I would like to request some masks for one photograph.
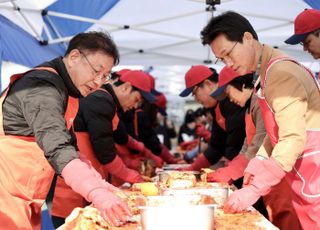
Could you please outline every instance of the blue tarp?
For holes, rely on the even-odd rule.
[[[92,1],[84,0],[58,0],[51,5],[46,8],[47,10],[57,12],[73,15],[95,19],[99,19],[115,5],[119,0],[96,0]],[[84,22],[68,19],[53,16],[49,16],[50,19],[59,32],[62,37],[73,36],[73,35],[86,30],[92,25],[92,23]],[[47,24],[48,28],[52,29],[48,21],[44,18],[45,23]],[[55,37],[55,33],[51,30],[53,37]]]
[[[310,4],[311,8],[318,9],[320,10],[320,1],[318,0],[304,0],[304,2],[306,2],[309,6]]]
[[[49,60],[64,53],[64,49],[58,45],[52,46],[43,46],[30,34],[0,14],[0,63],[2,63],[2,60],[9,61],[29,67],[35,66],[45,61],[45,60]],[[1,88],[1,80],[0,82],[0,90]]]
[[[30,34],[0,14],[0,68],[1,66],[2,60],[9,61],[29,67],[35,66],[43,62],[64,54],[65,50],[64,46],[60,44],[50,45],[42,45]],[[47,10],[96,19],[100,18],[116,4],[120,0],[97,0],[93,1],[83,0],[58,0],[46,8]],[[63,37],[68,36],[72,36],[88,29],[93,24],[72,20],[50,16],[49,16],[55,27]],[[47,24],[53,38],[59,37],[51,30],[51,26],[47,23],[44,16],[44,20]],[[44,35],[44,33],[42,33],[44,39],[48,39]],[[1,81],[0,82],[0,90],[1,88]]]
[[[0,44],[1,60],[10,61],[26,66],[31,67],[41,63],[45,60],[47,60],[59,55],[63,54],[64,50],[58,46],[44,46],[40,45],[36,38],[0,14]]]

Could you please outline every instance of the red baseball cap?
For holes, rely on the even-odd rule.
[[[157,101],[155,104],[158,108],[160,113],[165,116],[167,116],[166,110],[166,106],[167,102],[165,95],[163,93],[159,92],[160,93],[157,97],[156,95]]]
[[[129,69],[122,69],[116,72],[116,75],[117,73],[120,77],[121,76],[126,73],[132,70]]]
[[[202,65],[195,65],[197,66],[192,66],[187,72],[185,75],[185,81],[186,89],[183,90],[179,95],[179,96],[184,97],[188,96],[193,90],[194,87],[203,81],[207,79],[213,75],[214,74],[212,70],[206,66]]]
[[[295,19],[294,24],[294,35],[293,35],[286,40],[285,39],[285,43],[294,45],[304,41],[308,34],[318,29],[320,29],[320,10],[312,9],[306,9],[298,15]]]
[[[230,68],[226,66],[220,71],[219,75],[219,79],[218,82],[219,86],[218,89],[213,92],[210,96],[216,98],[214,99],[220,100],[224,99],[226,96],[226,94],[224,92],[226,85],[230,82],[236,78],[240,76],[239,74]]]
[[[131,83],[132,86],[139,90],[139,91],[144,99],[145,98],[148,102],[153,103],[157,101],[156,97],[151,93],[151,82],[150,82],[148,74],[140,70],[130,70],[132,71],[127,71],[127,72],[120,76],[119,80],[122,82],[127,82]]]

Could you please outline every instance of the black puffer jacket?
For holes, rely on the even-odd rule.
[[[79,157],[71,142],[71,136],[66,128],[66,124],[64,118],[64,114],[66,110],[68,95],[79,98],[81,94],[73,84],[62,60],[62,56],[49,62],[44,63],[40,66],[52,67],[58,72],[59,76],[51,72],[40,70],[31,71],[23,77],[15,82],[11,88],[3,104],[3,117],[5,134],[9,135],[30,136],[35,136],[37,143],[43,151],[49,162],[57,174],[61,174],[62,169],[72,160]]]
[[[91,144],[98,160],[102,164],[107,164],[113,161],[116,156],[116,152],[114,143],[113,130],[113,126],[112,121],[115,115],[116,111],[121,109],[120,105],[114,92],[110,85],[104,85],[101,87],[110,93],[104,91],[98,90],[92,93],[86,97],[80,99],[79,108],[78,113],[74,122],[74,131],[79,132],[88,132],[90,137]]]
[[[140,141],[144,143],[145,146],[149,149],[156,155],[160,155],[162,150],[158,137],[151,124],[150,119],[146,113],[143,110],[139,109],[137,110],[132,110],[128,111],[123,114],[122,119],[125,125],[128,134]],[[136,135],[134,126],[134,122],[135,116],[137,116],[137,121],[138,125],[137,134],[139,135]]]
[[[222,157],[226,157],[227,159],[231,160],[238,155],[241,149],[246,135],[245,130],[245,116],[246,108],[242,108],[239,106],[233,103],[227,98],[219,102],[219,105],[222,116],[225,118],[225,122],[226,130],[223,130],[217,123],[215,119],[216,115],[214,109],[210,110],[213,118],[211,134],[211,139],[208,148],[204,154],[209,161],[212,165],[218,162]]]

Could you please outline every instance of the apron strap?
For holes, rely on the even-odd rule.
[[[26,74],[32,71],[37,70],[42,70],[52,72],[58,75],[58,73],[54,68],[48,67],[37,67],[35,68],[34,68],[22,73],[15,74],[10,77],[10,81],[8,87],[5,89],[0,98],[0,135],[5,135],[4,131],[3,122],[3,104],[6,97],[8,93],[10,88],[13,84],[16,81],[22,77]]]

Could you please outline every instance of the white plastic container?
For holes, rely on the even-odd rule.
[[[214,229],[214,211],[217,205],[211,204],[203,204],[193,205],[191,200],[197,199],[197,195],[187,196],[189,195],[183,195],[178,197],[172,196],[163,196],[155,197],[151,198],[154,199],[151,203],[157,202],[158,206],[143,206],[139,207],[141,215],[141,219],[142,229],[147,230],[176,230],[180,229],[187,230],[210,230]]]

